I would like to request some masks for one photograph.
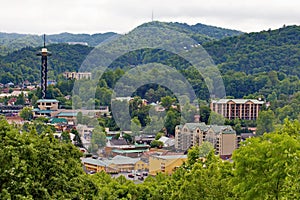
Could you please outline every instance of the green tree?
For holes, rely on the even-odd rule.
[[[299,171],[298,159],[300,155],[300,147],[299,132],[300,128],[299,123],[295,124],[287,122],[283,129],[276,133],[265,134],[262,136],[248,139],[243,143],[239,149],[235,151],[233,155],[234,165],[234,175],[233,182],[235,195],[242,199],[298,199],[300,195],[295,189],[299,187]]]
[[[215,125],[224,125],[225,121],[225,119],[222,115],[212,111],[210,114],[208,122],[210,123],[208,124]]]
[[[91,144],[92,146],[91,151],[95,153],[100,148],[105,146],[106,144],[106,135],[104,131],[104,128],[99,126],[97,126],[93,129],[92,133]]]
[[[135,136],[140,135],[141,125],[140,121],[139,121],[138,117],[134,117],[131,121],[131,129],[133,136]]]
[[[84,147],[79,133],[76,129],[72,129],[71,131],[72,135],[73,133],[74,135],[73,141],[75,146],[80,147]]]
[[[81,153],[72,143],[63,143],[58,140],[51,134],[40,134],[39,136],[33,128],[29,132],[23,131],[22,133],[17,129],[7,123],[5,119],[1,118],[0,123],[0,196],[1,199],[85,199],[92,199],[92,196],[97,193],[97,189],[94,184],[87,176],[84,172],[80,161]]]
[[[162,148],[163,146],[163,142],[158,140],[153,140],[150,144],[151,148]]]
[[[15,105],[24,105],[26,100],[23,91],[17,98],[17,102],[16,100]]]
[[[180,124],[180,114],[177,110],[171,109],[169,110],[168,111],[166,117],[165,123],[165,127],[167,131],[167,134],[171,134],[174,135],[175,133],[175,129],[176,125]]]
[[[208,124],[210,113],[211,111],[209,107],[207,106],[201,105],[199,111],[200,109],[200,121],[205,123]]]
[[[61,140],[66,143],[72,142],[71,141],[71,140],[69,132],[65,131],[63,131],[61,135]]]
[[[21,117],[25,120],[31,121],[29,120],[33,119],[33,115],[32,108],[28,107],[24,107],[20,112],[20,117]]]
[[[211,143],[206,141],[205,141],[199,146],[194,146],[190,149],[188,151],[188,163],[189,165],[193,165],[195,163],[200,159],[198,158],[206,158],[209,154],[210,152],[214,150],[214,149]]]
[[[78,112],[76,117],[77,121],[78,124],[82,124],[83,122],[83,116],[82,112]]]
[[[268,111],[263,111],[259,112],[259,114],[257,120],[257,127],[256,134],[261,135],[264,133],[268,133],[274,131],[274,124],[275,118],[274,114],[272,110],[266,110]]]
[[[169,96],[165,96],[167,97],[162,97],[161,100],[161,104],[165,109],[169,110],[172,105],[176,102],[176,98],[173,98]]]

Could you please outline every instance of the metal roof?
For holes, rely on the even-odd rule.
[[[254,99],[221,99],[217,100],[212,100],[212,103],[226,104],[231,101],[236,104],[244,104],[248,102],[251,102],[255,104],[264,104],[264,101],[262,101]]]
[[[62,123],[67,123],[68,122],[67,119],[63,118],[53,118],[50,120],[51,124]]]
[[[58,103],[59,101],[55,99],[40,99],[36,102],[38,103],[42,102],[49,103]]]
[[[107,166],[108,164],[98,159],[89,158],[85,158],[81,161],[84,163],[91,164],[99,166]]]
[[[187,157],[187,155],[167,155],[163,156],[153,156],[159,158],[166,160],[170,160],[184,158],[186,159]]]
[[[199,123],[187,123],[183,125],[185,126],[189,129],[192,130],[196,130],[194,129],[198,128],[203,131],[207,129],[207,125],[203,122]]]
[[[69,117],[73,117],[77,116],[77,112],[61,112],[56,116],[61,116],[59,117],[64,116]]]
[[[132,158],[124,156],[118,155],[116,156],[111,159],[109,159],[103,160],[103,162],[111,164],[121,165],[126,164],[134,164],[140,160],[140,158]]]
[[[146,151],[148,150],[143,149],[145,150],[121,150],[115,149],[111,151],[117,153],[123,153],[121,154],[126,153],[141,153]]]

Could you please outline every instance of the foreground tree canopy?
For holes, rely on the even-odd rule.
[[[300,199],[300,173],[299,161],[300,153],[300,121],[285,121],[285,124],[274,132],[248,139],[242,143],[240,148],[233,153],[232,161],[223,161],[214,154],[209,144],[191,149],[188,155],[188,161],[175,171],[171,176],[160,174],[154,177],[147,177],[143,183],[136,184],[122,176],[114,178],[103,172],[92,175],[88,175],[83,172],[80,160],[81,153],[69,142],[67,143],[54,138],[49,128],[39,135],[32,126],[22,131],[7,123],[5,119],[0,118],[0,199],[121,199],[221,199]]]
[[[52,134],[41,133],[39,136],[33,128],[30,132],[22,132],[10,125],[2,118],[0,121],[0,199],[61,199],[84,198],[89,198],[95,190],[92,183],[85,174],[80,163],[80,158],[81,154],[73,144],[62,142],[54,138]]]

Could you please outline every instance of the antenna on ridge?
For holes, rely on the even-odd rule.
[[[45,41],[46,40],[45,37],[45,33],[44,36],[44,48],[46,48]]]
[[[153,23],[153,8],[152,10],[152,17],[151,18]]]

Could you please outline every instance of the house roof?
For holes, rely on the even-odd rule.
[[[36,109],[32,110],[37,113],[48,114],[49,114],[51,113],[56,111],[52,110],[34,110]]]
[[[111,151],[113,152],[122,154],[131,153],[142,153],[148,150],[145,149],[143,149],[141,150],[142,149],[136,150],[121,150],[115,149]]]
[[[229,102],[230,101],[231,101],[236,104],[244,104],[248,102],[251,102],[255,104],[264,104],[264,101],[262,101],[254,99],[220,99],[218,100],[212,100],[212,103],[216,103],[225,104]]]
[[[226,134],[236,134],[236,133],[231,126],[227,126],[213,125],[206,125],[206,124],[202,122],[203,123],[187,123],[183,125],[177,126],[178,127],[181,129],[185,126],[190,130],[196,130],[194,129],[198,128],[202,131],[207,131],[211,128],[217,134],[221,134],[219,133]]]
[[[102,160],[105,162],[111,164],[121,165],[126,164],[135,164],[138,160],[139,162],[140,158],[132,158],[125,156],[118,155],[116,156],[111,159]]]
[[[42,102],[49,103],[58,103],[59,101],[55,99],[40,99],[36,102],[38,103]]]
[[[108,165],[108,164],[102,161],[102,160],[90,158],[85,158],[81,161],[84,163],[86,163],[95,165],[100,166],[104,166],[104,167]]]
[[[124,139],[111,139],[110,142],[111,145],[128,145],[128,142]]]
[[[184,158],[186,159],[187,157],[187,155],[166,155],[162,156],[153,156],[159,158],[166,160],[170,160]]]
[[[203,131],[206,130],[207,130],[207,125],[203,122],[199,123],[187,123],[183,126],[187,126],[187,128],[191,130],[196,130],[194,129],[198,128]]]
[[[63,117],[73,117],[77,116],[77,112],[61,112],[56,116]]]
[[[210,129],[211,128],[213,129],[215,133],[220,134],[220,133],[227,134],[234,134],[236,133],[232,128],[231,126],[224,126],[214,125],[210,125]]]
[[[63,118],[52,118],[50,121],[51,124],[64,123],[68,123],[67,119]]]

